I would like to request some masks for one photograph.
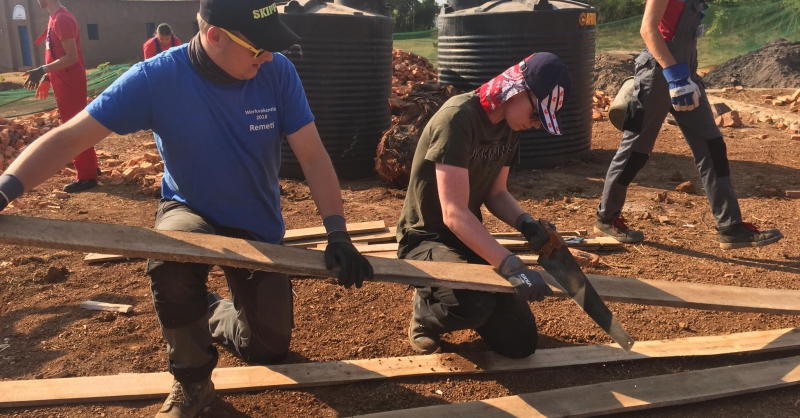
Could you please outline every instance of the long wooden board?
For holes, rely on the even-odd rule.
[[[800,357],[789,357],[783,359],[679,373],[566,388],[514,396],[455,404],[401,410],[360,416],[364,418],[438,418],[443,417],[488,418],[589,417],[692,403],[796,385],[800,382]]]
[[[336,277],[339,269],[326,270],[323,252],[203,234],[172,231],[160,231],[128,226],[0,215],[0,243],[85,252],[114,252],[125,256],[248,268],[314,277]],[[789,314],[800,314],[800,291],[736,287],[602,276],[589,274],[588,278],[602,298],[606,301],[700,309]],[[490,266],[467,264],[384,259],[369,257],[375,273],[375,281],[509,293],[514,289]],[[567,297],[565,292],[550,275],[543,273],[543,277],[552,287],[556,297]]]
[[[590,238],[584,238],[582,242],[574,244],[568,243],[568,247],[579,249],[599,249],[614,249],[621,248],[623,244],[611,237],[594,237]],[[497,238],[498,243],[511,250],[515,250],[519,251],[524,250],[532,250],[527,241],[521,237],[509,237],[505,238]]]
[[[632,351],[626,354],[615,344],[572,347],[538,350],[535,354],[524,359],[514,360],[491,353],[449,354],[311,363],[231,368],[218,368],[213,373],[213,380],[217,391],[226,392],[333,385],[362,381],[414,376],[451,375],[507,372],[654,358],[685,356],[705,356],[736,353],[777,351],[800,348],[800,328],[785,329],[724,335],[637,342]],[[172,378],[167,372],[157,373],[0,382],[0,407],[4,407],[157,398],[166,395],[170,389]]]

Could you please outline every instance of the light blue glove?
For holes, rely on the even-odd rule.
[[[672,106],[678,111],[690,111],[699,106],[700,91],[697,85],[691,80],[689,66],[685,62],[668,67],[663,70],[664,77],[668,80]]]

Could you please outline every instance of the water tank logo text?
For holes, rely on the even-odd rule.
[[[579,19],[579,24],[582,26],[592,25],[596,25],[596,13],[586,13],[584,12],[580,14]]]

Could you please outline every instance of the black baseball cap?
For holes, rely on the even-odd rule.
[[[200,0],[200,17],[209,24],[228,30],[238,31],[259,48],[272,52],[281,52],[299,42],[300,37],[296,34],[279,19],[276,0]]]
[[[533,54],[518,64],[527,87],[538,99],[539,115],[543,127],[553,135],[562,135],[560,121],[558,113],[569,96],[571,91],[571,78],[565,63],[554,54],[546,52],[541,52]]]

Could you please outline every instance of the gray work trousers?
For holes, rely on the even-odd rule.
[[[652,151],[664,120],[668,112],[672,113],[691,150],[714,217],[720,227],[742,222],[742,215],[731,180],[726,146],[721,133],[715,122],[711,108],[701,82],[697,76],[693,76],[701,90],[700,106],[692,111],[674,111],[671,104],[668,85],[661,67],[648,51],[644,51],[636,60],[634,89],[623,126],[625,130],[621,144],[608,169],[601,203],[598,208],[598,215],[605,219],[612,219],[620,214],[626,199],[627,189],[637,173],[643,168]]]
[[[417,287],[415,299],[415,314],[426,327],[440,334],[465,329],[474,329],[494,352],[512,358],[524,358],[534,353],[538,343],[538,333],[535,318],[528,304],[517,299],[516,295],[507,293],[496,293],[440,287]],[[460,250],[435,241],[425,241],[416,247],[408,251],[404,258],[411,260],[489,264],[469,250]]]
[[[205,264],[148,260],[147,272],[150,276],[152,295],[163,336],[166,340],[170,371],[179,382],[188,384],[207,378],[216,365],[218,354],[211,341],[217,341],[235,351],[246,361],[268,364],[282,360],[288,352],[293,324],[293,306],[291,284],[288,275],[222,266],[232,299],[228,300],[208,292],[206,284],[210,266]],[[211,234],[244,239],[253,239],[246,231],[215,225],[185,204],[174,201],[162,201],[158,206],[155,229]]]

